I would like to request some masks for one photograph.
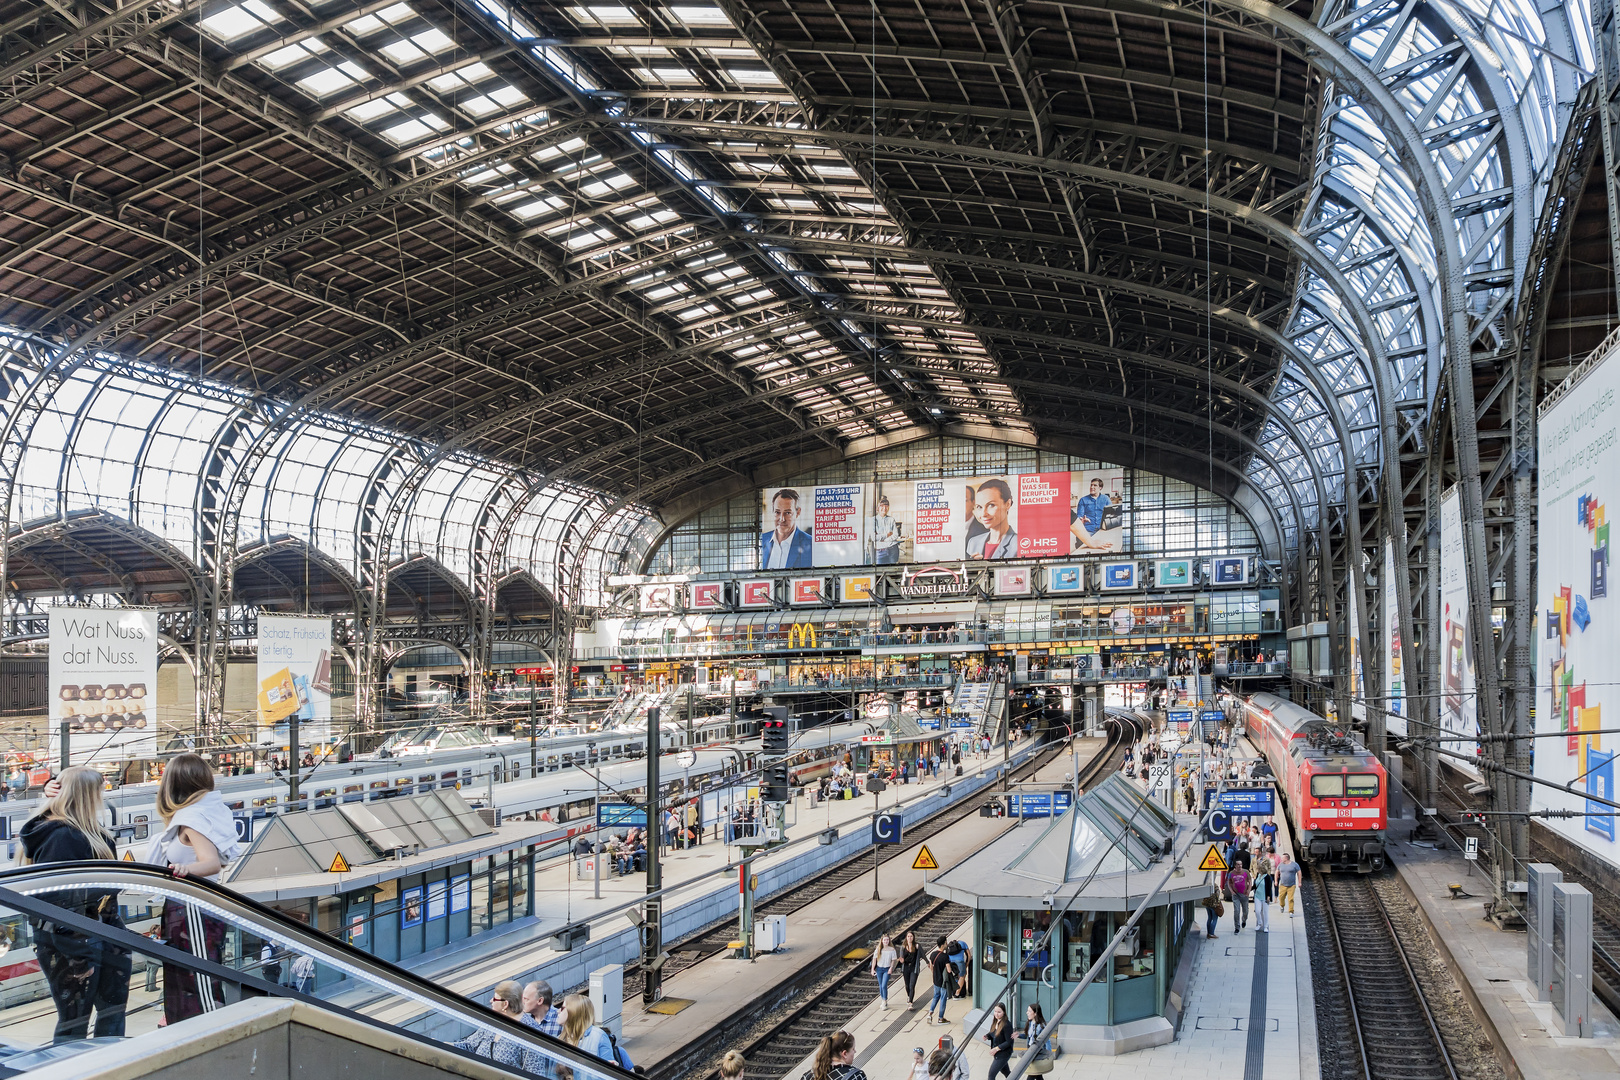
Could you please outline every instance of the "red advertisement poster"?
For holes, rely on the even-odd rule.
[[[722,607],[724,600],[723,583],[717,582],[701,582],[691,584],[690,605],[691,610],[712,610]]]
[[[1049,557],[1069,554],[1070,498],[1070,474],[1066,472],[1020,474],[1014,477],[1017,485],[1017,557]]]
[[[739,606],[744,608],[757,607],[770,607],[773,603],[774,580],[769,579],[751,579],[740,582],[740,592]]]

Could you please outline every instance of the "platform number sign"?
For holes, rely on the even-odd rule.
[[[1155,791],[1164,791],[1170,789],[1172,782],[1172,762],[1167,761],[1163,762],[1157,762],[1150,767],[1150,779],[1151,789]]]
[[[253,837],[253,819],[246,815],[233,815],[233,822],[237,841],[244,845],[251,844]]]
[[[1479,838],[1471,836],[1465,838],[1465,844],[1464,859],[1470,861],[1477,861],[1479,856]]]
[[[874,816],[872,830],[872,843],[877,844],[897,844],[902,841],[903,833],[903,816],[898,813],[881,813]]]

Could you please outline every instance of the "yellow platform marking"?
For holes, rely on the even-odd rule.
[[[912,866],[912,870],[939,870],[939,865],[926,845],[922,845],[915,857]]]
[[[843,959],[857,961],[868,959],[872,954],[872,950],[862,947],[851,950],[843,955]]]
[[[646,1011],[651,1013],[665,1015],[673,1015],[677,1014],[694,1003],[694,999],[686,999],[670,997],[665,997],[647,1007]]]
[[[1229,867],[1216,846],[1212,843],[1208,848],[1198,868],[1202,871],[1227,871]]]

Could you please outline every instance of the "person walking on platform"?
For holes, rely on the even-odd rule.
[[[1290,918],[1294,918],[1295,898],[1301,868],[1290,852],[1278,867],[1277,876],[1279,885],[1278,896],[1278,906],[1280,910],[1286,907]]]
[[[30,916],[36,959],[58,1014],[52,1042],[81,1040],[91,1033],[92,1012],[96,1037],[122,1037],[125,1033],[127,1001],[133,962],[130,952],[78,927],[54,922],[48,917]],[[21,827],[22,865],[115,859],[115,839],[102,828],[104,777],[88,765],[68,768],[46,787],[47,803]],[[95,923],[123,928],[117,892],[66,890],[42,895],[40,899]]]
[[[1275,878],[1274,866],[1271,858],[1262,852],[1256,857],[1254,869],[1254,881],[1256,932],[1269,933],[1269,909],[1271,897],[1271,888]]]
[[[1247,924],[1251,878],[1248,870],[1241,864],[1234,864],[1226,876],[1226,888],[1233,902],[1234,933],[1239,932]]]
[[[1212,886],[1211,891],[1200,903],[1205,908],[1206,922],[1206,938],[1211,939],[1217,937],[1216,929],[1219,918],[1224,914],[1224,906],[1221,896],[1221,892],[1219,886]]]
[[[916,986],[921,958],[920,944],[913,931],[907,930],[899,950],[901,971],[908,1000],[908,1008],[914,1009]]]
[[[894,946],[890,935],[886,933],[881,936],[877,947],[874,951],[872,966],[872,971],[876,978],[883,1009],[888,1010],[888,991],[891,978],[900,960],[899,952]]]
[[[840,1030],[835,1033],[824,1037],[818,1047],[812,1069],[805,1075],[807,1080],[867,1080],[866,1074],[854,1064],[855,1052],[855,1039],[847,1030]]]
[[[928,1022],[932,1023],[934,1010],[937,1004],[940,1024],[947,1023],[946,1008],[954,982],[950,961],[947,952],[947,938],[941,934],[929,958],[932,975],[933,987],[928,1016]]]
[[[996,1080],[997,1075],[1010,1076],[1010,1060],[1014,1045],[1013,1030],[1003,1004],[998,1003],[993,1007],[990,1028],[983,1038],[992,1050],[992,1060],[986,1080]]]

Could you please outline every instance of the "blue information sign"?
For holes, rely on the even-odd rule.
[[[636,827],[645,828],[647,824],[647,816],[645,807],[626,803],[598,803],[597,826],[601,828],[626,827]]]
[[[966,729],[974,727],[974,721],[969,718],[953,718],[950,723],[951,729]]]
[[[872,840],[873,844],[897,844],[902,842],[903,834],[903,816],[897,812],[876,814],[873,819]]]
[[[1205,709],[1200,714],[1201,720],[1206,724],[1212,723],[1218,725],[1224,722],[1226,718],[1225,714],[1222,710],[1216,709]]]
[[[1220,805],[1234,817],[1261,817],[1275,814],[1275,789],[1269,786],[1249,788],[1233,788],[1229,787],[1220,794]],[[1205,789],[1205,804],[1208,805],[1214,793],[1213,789]]]
[[[1190,725],[1193,719],[1193,710],[1189,709],[1170,709],[1166,711],[1166,717],[1167,723],[1175,725]]]
[[[1008,795],[1008,816],[1022,818],[1034,818],[1049,817],[1065,812],[1072,804],[1072,792],[1064,789],[1053,792],[1039,792]]]

